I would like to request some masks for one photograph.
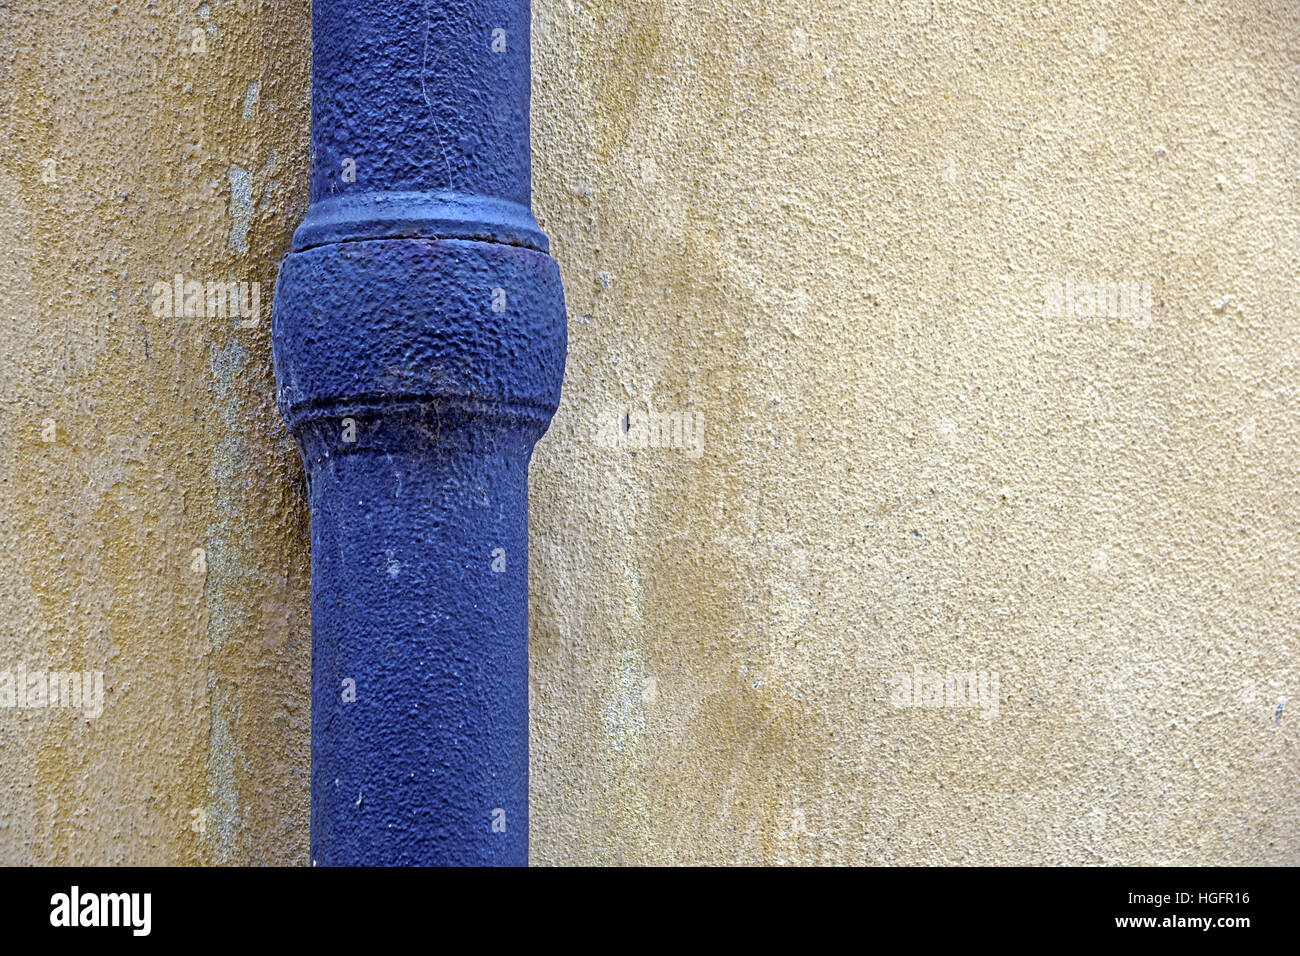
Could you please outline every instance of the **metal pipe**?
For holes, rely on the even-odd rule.
[[[529,99],[529,3],[525,0],[313,0],[310,203],[279,273],[273,313],[273,344],[279,407],[304,456],[311,513],[312,585],[312,701],[311,858],[319,865],[526,864],[528,841],[527,469],[532,449],[557,407],[566,349],[565,312],[558,270],[530,210]]]

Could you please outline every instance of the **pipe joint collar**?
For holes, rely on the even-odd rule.
[[[527,207],[511,201],[481,195],[466,195],[448,191],[430,193],[430,191],[361,193],[332,196],[312,203],[303,222],[294,233],[293,250],[298,251],[328,243],[367,239],[396,238],[465,239],[525,246],[541,252],[548,252],[548,241]]]
[[[468,240],[403,238],[336,242],[292,253],[283,260],[277,283],[272,327],[278,406],[309,463],[331,450],[346,418],[373,441],[409,446],[412,433],[426,437],[464,428],[522,431],[530,447],[544,431],[558,405],[568,337],[559,269],[547,253],[520,246]]]

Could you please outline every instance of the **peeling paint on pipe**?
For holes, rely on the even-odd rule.
[[[308,479],[312,532],[312,862],[321,865],[526,864],[528,844],[527,470],[531,452],[558,405],[566,348],[565,312],[558,270],[530,211],[529,106],[529,4],[524,0],[364,3],[318,0],[313,5],[311,205],[279,272],[272,322],[279,408],[300,446]]]

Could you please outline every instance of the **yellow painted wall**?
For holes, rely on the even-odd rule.
[[[1299,492],[1300,10],[1284,0],[1184,4],[959,2],[782,3],[534,0],[534,206],[565,277],[571,349],[562,405],[532,470],[532,841],[534,862],[1300,863],[1300,545]],[[130,3],[112,6],[9,4],[0,11],[0,290],[9,332],[0,345],[6,441],[0,451],[0,667],[103,670],[104,713],[0,708],[0,862],[304,863],[308,853],[308,541],[300,465],[274,407],[268,328],[275,269],[306,204],[308,3]],[[261,282],[260,322],[154,315],[152,285],[174,276]],[[630,447],[607,424],[648,410],[698,427]],[[1101,281],[1150,289],[1150,305],[1097,316],[1085,289]],[[974,676],[975,698],[932,700],[936,681]],[[1052,284],[1070,281],[1075,301],[1052,302]]]

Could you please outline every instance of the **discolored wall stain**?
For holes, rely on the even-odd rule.
[[[70,7],[57,15],[4,8],[0,88],[9,158],[0,227],[13,253],[0,268],[12,333],[7,339],[3,397],[13,439],[0,459],[0,480],[10,490],[0,508],[11,565],[0,598],[11,626],[0,640],[0,668],[88,669],[104,673],[104,708],[97,718],[59,708],[5,710],[0,858],[9,863],[304,863],[306,858],[308,583],[306,528],[297,458],[274,409],[268,338],[270,292],[293,212],[231,201],[228,169],[259,170],[272,153],[298,157],[296,191],[305,187],[307,4],[279,7],[273,17],[237,4],[213,4],[206,11],[125,4],[96,11]],[[266,307],[257,326],[228,316],[158,314],[154,286],[178,274],[195,280],[260,282]],[[260,83],[258,115],[245,121],[243,95],[250,82]],[[206,52],[190,52],[191,27],[204,30]],[[251,199],[269,186],[253,171],[247,178]],[[45,421],[54,421],[56,441],[43,440]],[[231,244],[235,215],[242,241]]]
[[[654,2],[630,5],[610,5],[597,2],[580,2],[574,10],[574,20],[586,24],[597,41],[588,47],[590,57],[583,60],[575,71],[574,77],[588,97],[601,104],[602,108],[589,114],[588,119],[599,123],[597,130],[600,155],[607,160],[624,141],[637,106],[637,100],[648,88],[647,80],[659,71],[658,50],[667,15],[664,3]]]
[[[565,277],[571,345],[562,404],[532,466],[533,860],[540,863],[1296,863],[1297,733],[1275,709],[1296,691],[1296,526],[1285,503],[1296,491],[1297,240],[1297,11],[1280,2],[1153,12],[1135,3],[1057,4],[1049,11],[992,3],[609,7],[559,2],[534,5],[534,206]],[[605,424],[643,408],[702,417],[706,442],[698,459],[673,442],[619,445]],[[1149,310],[1050,309],[1051,283],[1147,283]],[[935,705],[904,698],[900,688],[969,673],[997,686],[996,699]]]

